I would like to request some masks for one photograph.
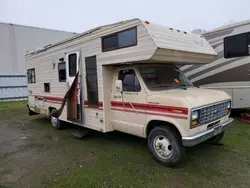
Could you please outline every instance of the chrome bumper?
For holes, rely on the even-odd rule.
[[[227,121],[220,124],[215,127],[211,128],[212,129],[207,129],[206,131],[196,134],[195,135],[182,137],[182,140],[183,146],[193,146],[203,142],[214,136],[215,136],[228,129],[232,126],[233,118],[229,118]]]

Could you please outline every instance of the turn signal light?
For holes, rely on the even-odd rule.
[[[150,22],[149,21],[145,21],[146,24],[150,24]]]
[[[193,120],[191,123],[193,127],[194,126],[198,124],[198,121],[197,120]]]

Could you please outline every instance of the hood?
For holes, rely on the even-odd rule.
[[[191,88],[187,88],[186,90],[182,89],[176,89],[161,91],[153,91],[149,93],[147,100],[148,103],[156,103],[162,105],[166,105],[184,107],[193,108],[202,106],[222,101],[227,100],[231,100],[231,97],[226,93],[222,91],[208,89],[198,88],[193,87]]]

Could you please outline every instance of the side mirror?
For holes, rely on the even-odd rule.
[[[250,32],[246,32],[248,33],[243,33],[226,37],[224,39],[224,58],[229,58],[240,57],[249,56],[250,54],[250,36]]]
[[[122,85],[122,81],[120,80],[116,80],[115,82],[115,86],[116,92],[121,93],[122,93],[123,89]]]

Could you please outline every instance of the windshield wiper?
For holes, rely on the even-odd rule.
[[[185,84],[181,84],[177,86],[184,86],[182,87],[177,87],[181,89],[187,90],[187,85]]]
[[[160,84],[158,85],[152,86],[152,88],[165,87],[173,89],[182,89],[186,90],[188,88],[184,87],[177,87],[180,86],[187,86],[184,84],[176,85],[168,86],[170,85]]]
[[[173,88],[171,87],[173,86],[162,84],[157,84],[159,85],[152,86],[152,88],[163,87]]]

